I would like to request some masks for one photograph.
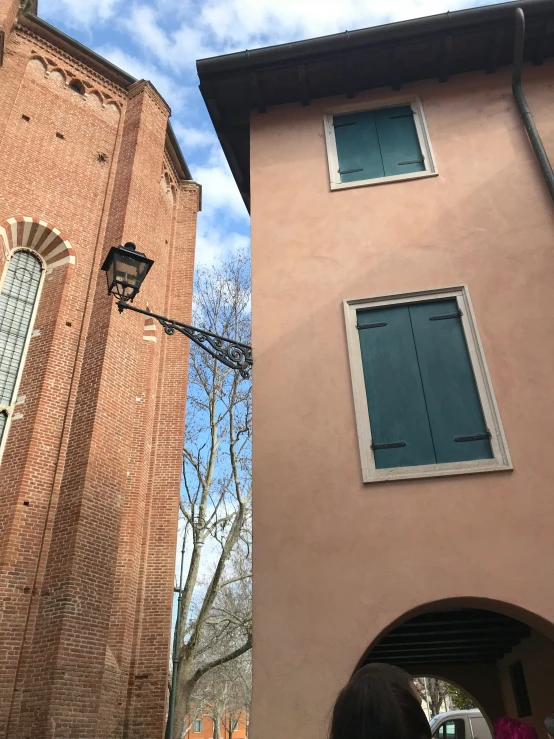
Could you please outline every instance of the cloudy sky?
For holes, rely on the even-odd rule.
[[[222,155],[197,86],[195,59],[223,53],[417,17],[482,4],[478,0],[49,0],[39,0],[39,15],[136,77],[151,80],[172,108],[172,123],[193,176],[203,187],[203,211],[199,219],[197,263],[208,264],[236,248],[248,244],[249,223],[247,213]]]

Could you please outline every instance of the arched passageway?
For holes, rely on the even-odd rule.
[[[524,610],[508,604],[484,599],[455,599],[428,604],[401,617],[378,637],[362,656],[356,668],[372,662],[385,662],[401,666],[415,676],[424,675],[437,677],[457,684],[474,697],[478,705],[491,722],[504,715],[519,717],[536,728],[540,739],[547,739],[543,724],[545,716],[554,711],[554,625]]]

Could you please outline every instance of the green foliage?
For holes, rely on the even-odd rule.
[[[446,684],[446,690],[452,701],[454,708],[458,710],[466,710],[476,708],[475,704],[471,696],[464,691],[462,689],[450,684]]]

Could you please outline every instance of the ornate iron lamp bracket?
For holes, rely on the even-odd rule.
[[[176,331],[184,335],[206,351],[214,358],[232,369],[239,371],[242,377],[248,378],[252,365],[252,350],[250,346],[186,324],[136,307],[121,299],[116,303],[120,313],[127,309],[153,318],[159,322],[167,335],[173,335]]]

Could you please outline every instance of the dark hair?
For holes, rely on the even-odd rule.
[[[374,663],[365,666],[355,672],[339,694],[333,710],[330,731],[330,739],[430,739],[431,733],[429,724],[419,702],[413,692],[413,680],[410,675],[400,668],[385,664]]]

